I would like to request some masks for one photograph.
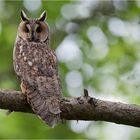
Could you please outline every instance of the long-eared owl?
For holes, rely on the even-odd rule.
[[[21,17],[22,21],[19,25],[13,55],[14,68],[17,75],[20,81],[21,89],[22,91],[25,95],[29,104],[34,112],[51,127],[55,126],[60,120],[60,106],[61,92],[59,74],[58,75],[57,59],[55,54],[49,47],[49,43],[50,39],[49,30],[48,24],[45,22],[46,18],[46,12],[44,11],[39,18],[35,19],[31,19],[27,17],[23,10],[22,12],[21,10]]]

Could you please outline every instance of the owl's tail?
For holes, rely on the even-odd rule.
[[[27,94],[27,100],[28,102],[31,106],[34,112],[43,120],[51,127],[54,127],[59,121],[60,123],[60,101],[56,96],[48,97],[47,98],[43,97],[39,94],[37,90],[33,91],[35,92],[31,92]]]

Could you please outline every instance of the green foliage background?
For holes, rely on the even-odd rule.
[[[0,88],[5,89],[13,89],[20,90],[18,81],[13,69],[12,57],[12,53],[16,36],[17,29],[20,22],[20,12],[23,8],[30,17],[38,17],[42,11],[46,10],[48,14],[47,21],[49,24],[51,32],[51,45],[52,49],[56,49],[58,55],[60,72],[64,96],[80,96],[83,92],[83,88],[87,88],[91,96],[98,97],[102,99],[108,99],[114,101],[119,101],[138,104],[140,103],[140,71],[140,65],[139,61],[140,57],[140,24],[139,26],[140,19],[139,15],[140,11],[140,1],[110,1],[86,1],[82,0],[76,1],[38,1],[40,0],[32,1],[4,1],[0,1]],[[139,129],[133,127],[111,124],[112,123],[98,122],[66,122],[52,129],[47,126],[33,114],[21,113],[13,113],[7,116],[5,110],[0,110],[0,138],[55,138],[53,139],[62,138],[92,138],[109,140],[115,138],[127,139],[134,138],[140,138]],[[69,58],[69,55],[63,57],[59,54],[62,43],[67,39],[77,45],[78,47],[75,52],[71,53],[73,46],[67,46],[69,47],[67,54],[75,54],[70,60],[62,60],[62,58]],[[73,81],[77,81],[74,86],[70,84]],[[39,5],[33,9],[31,7],[35,5]],[[65,47],[69,44],[63,43]],[[72,75],[74,79],[70,79]]]

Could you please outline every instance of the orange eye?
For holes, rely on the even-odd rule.
[[[27,26],[26,25],[24,31],[27,33],[29,33],[29,30]]]
[[[41,27],[39,27],[41,26],[37,27],[36,32],[39,33],[42,31]]]

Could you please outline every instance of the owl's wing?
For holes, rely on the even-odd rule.
[[[28,103],[30,104],[33,111],[43,120],[50,126],[53,127],[60,121],[60,100],[54,96],[48,97],[48,98],[43,96],[40,93],[37,88],[29,87],[29,85],[26,86],[24,82],[21,83],[21,88],[22,90],[26,95]]]
[[[22,52],[20,55],[21,50],[17,50],[20,49],[20,46],[16,47],[16,56],[20,56],[22,57],[19,57],[21,58],[15,57],[14,62],[15,66],[15,70],[21,81],[21,88],[24,94],[26,95],[28,103],[30,104],[34,112],[40,116],[48,125],[53,126],[59,122],[60,118],[60,104],[61,92],[59,74],[58,76],[57,60],[55,55],[49,48],[36,45],[37,44],[27,43],[29,44],[22,45]],[[25,54],[22,56],[21,55]]]

